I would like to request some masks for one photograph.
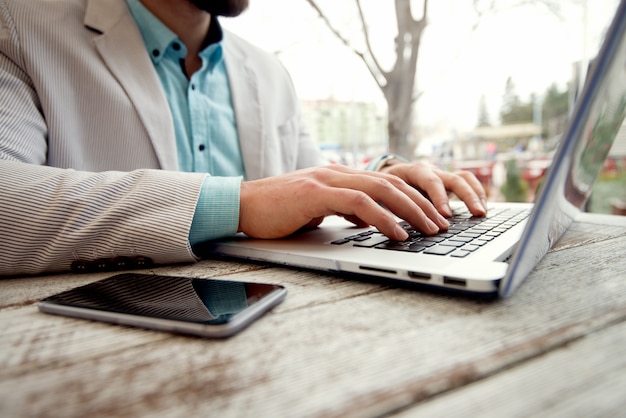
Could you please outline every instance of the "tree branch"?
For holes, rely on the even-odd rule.
[[[373,56],[371,56],[374,60],[374,64],[370,63],[367,58],[366,54],[357,50],[350,43],[333,25],[314,0],[307,0],[310,6],[317,12],[319,17],[323,20],[326,25],[337,38],[347,47],[351,50],[365,63],[366,67],[381,90],[385,84],[381,81],[387,82],[386,73],[380,70],[377,62]],[[378,73],[374,70],[381,71]],[[380,79],[381,76],[383,80]]]
[[[376,67],[377,71],[387,80],[387,73],[382,67],[377,59],[370,42],[369,29],[365,19],[362,7],[361,0],[356,0],[356,2],[363,30],[366,46],[367,49],[372,60],[372,64]],[[379,82],[379,86],[382,87],[380,84]]]

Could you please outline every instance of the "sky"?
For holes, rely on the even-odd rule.
[[[418,89],[424,93],[417,103],[417,123],[427,126],[444,126],[446,130],[471,130],[478,121],[480,99],[484,96],[492,124],[496,124],[507,77],[511,77],[522,100],[529,100],[531,93],[541,94],[554,82],[563,90],[571,75],[574,62],[590,58],[596,53],[603,35],[618,4],[618,0],[566,0],[557,2],[561,8],[558,17],[542,6],[525,6],[488,14],[479,19],[476,28],[471,29],[478,19],[468,0],[437,0],[429,2],[429,20],[422,39],[417,76]],[[333,35],[305,0],[250,0],[250,8],[237,18],[221,20],[225,27],[264,49],[277,55],[291,74],[298,94],[302,100],[326,99],[353,100],[375,102],[385,109],[382,94],[363,63]],[[395,17],[392,0],[362,0],[376,53],[384,64],[391,65],[394,55]],[[343,34],[361,45],[359,20],[352,0],[319,0],[323,10],[342,28]],[[416,1],[416,12],[421,10],[420,2]],[[502,5],[511,0],[499,0]]]

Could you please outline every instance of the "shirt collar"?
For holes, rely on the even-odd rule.
[[[171,45],[178,44],[174,49],[183,57],[186,55],[186,49],[178,37],[143,5],[139,0],[126,0],[129,8],[138,26],[149,54],[154,64],[159,63]],[[216,50],[216,44],[220,44],[223,39],[223,31],[217,18],[212,17],[210,25],[205,42],[205,47],[199,55],[214,56],[216,60],[221,58],[221,50],[216,54],[212,53]]]
[[[211,21],[205,41],[205,45],[208,46],[213,44],[220,43],[223,39],[223,31],[218,19],[217,20],[217,16],[212,16]]]

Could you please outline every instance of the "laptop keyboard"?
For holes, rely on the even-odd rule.
[[[385,250],[402,251],[460,258],[467,256],[527,218],[530,213],[530,209],[521,209],[508,208],[504,209],[489,209],[487,217],[475,217],[466,209],[459,209],[454,211],[454,215],[448,219],[450,226],[448,230],[435,235],[424,235],[405,222],[399,224],[409,233],[409,238],[405,241],[397,241],[391,240],[375,229],[348,236],[330,243],[336,245],[353,245],[359,247],[373,248]]]

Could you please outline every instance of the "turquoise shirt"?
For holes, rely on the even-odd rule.
[[[189,238],[191,244],[231,235],[237,232],[239,219],[239,202],[240,184],[245,174],[228,77],[223,57],[222,41],[223,33],[217,19],[213,19],[207,37],[208,45],[199,53],[203,66],[188,79],[184,69],[184,59],[187,53],[186,47],[178,37],[137,0],[126,0],[137,24],[162,85],[173,116],[179,166],[181,171],[194,172],[204,172],[210,174],[204,181],[191,227]]]

